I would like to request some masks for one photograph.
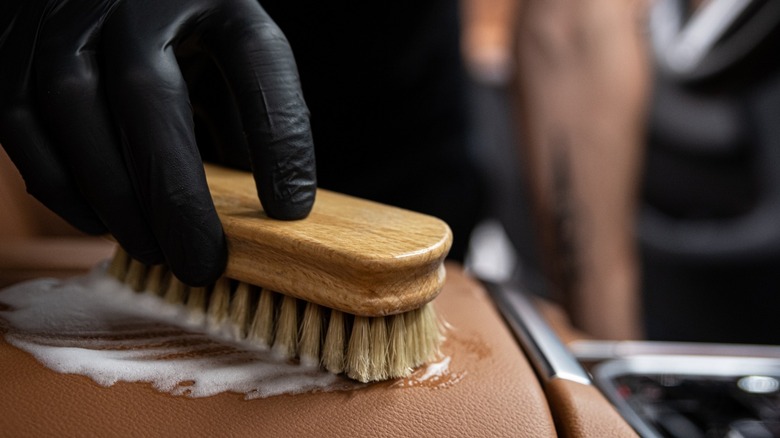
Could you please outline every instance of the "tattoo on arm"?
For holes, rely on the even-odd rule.
[[[552,253],[550,259],[554,285],[564,302],[568,302],[572,292],[578,287],[581,273],[581,253],[579,245],[578,233],[582,232],[582,218],[579,213],[578,204],[573,191],[572,180],[572,165],[570,155],[571,144],[566,134],[561,131],[551,137],[551,152],[552,180],[551,225]]]

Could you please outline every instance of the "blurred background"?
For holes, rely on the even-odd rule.
[[[778,65],[780,6],[772,1],[685,1],[623,2],[618,6],[597,0],[571,5],[564,1],[468,0],[464,2],[463,52],[471,84],[475,153],[486,172],[489,202],[486,217],[474,233],[468,267],[483,277],[519,283],[532,292],[557,300],[567,309],[575,325],[600,338],[644,337],[662,340],[778,344],[780,336],[775,310],[780,303],[780,230],[778,153],[780,146],[780,73]]]

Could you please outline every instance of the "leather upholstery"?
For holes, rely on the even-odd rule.
[[[35,237],[84,237],[78,231],[45,207],[31,196],[26,193],[23,179],[5,152],[0,145],[0,243],[10,239],[15,239]]]
[[[113,252],[114,244],[108,240],[97,238],[81,238],[63,237],[59,238],[7,239],[0,246],[0,288],[22,281],[36,278],[47,277],[63,278],[83,273],[86,267],[93,265],[96,261],[109,258]]]
[[[16,282],[39,277],[65,277],[79,274],[99,260],[108,257],[113,249],[113,244],[104,238],[84,236],[29,195],[25,193],[23,180],[4,150],[0,147],[0,288]]]
[[[393,387],[393,382],[377,384],[349,392],[315,393],[246,401],[239,395],[229,393],[195,400],[158,393],[146,383],[121,383],[104,389],[83,376],[58,374],[43,367],[30,356],[4,342],[0,343],[0,432],[11,436],[110,436],[360,436],[525,436],[534,437],[553,436],[555,431],[543,392],[532,370],[481,287],[462,273],[458,267],[450,265],[445,289],[437,301],[437,309],[451,326],[442,352],[451,357],[450,371],[461,376],[461,380],[441,387]]]
[[[636,435],[632,428],[626,423],[614,408],[595,387],[561,379],[552,379],[544,386],[552,409],[559,435],[565,437],[573,438],[596,437],[631,437]]]

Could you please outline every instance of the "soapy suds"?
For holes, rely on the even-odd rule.
[[[31,354],[47,367],[61,373],[86,375],[100,385],[110,386],[119,381],[151,383],[154,388],[167,393],[192,397],[205,397],[224,392],[242,393],[248,399],[316,391],[328,391],[358,388],[362,385],[313,367],[281,360],[270,351],[231,339],[229,327],[213,327],[200,315],[192,315],[182,306],[172,305],[153,295],[136,293],[105,273],[105,266],[100,266],[88,275],[65,281],[46,279],[30,281],[0,291],[0,324],[7,342]]]
[[[445,356],[443,357],[438,357],[436,361],[423,366],[413,372],[409,377],[398,380],[391,385],[392,388],[410,388],[423,387],[433,389],[447,388],[461,381],[466,375],[466,371],[458,372],[454,372],[450,370],[451,356]]]

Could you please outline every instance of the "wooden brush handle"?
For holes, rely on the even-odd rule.
[[[445,275],[443,261],[451,245],[452,235],[448,225],[439,219],[418,213],[320,189],[311,214],[305,219],[297,221],[280,221],[271,219],[264,213],[257,197],[254,180],[250,173],[206,165],[208,184],[227,237],[229,255],[226,276],[349,313],[365,316],[382,316],[404,312],[421,307],[436,296],[442,288]]]

